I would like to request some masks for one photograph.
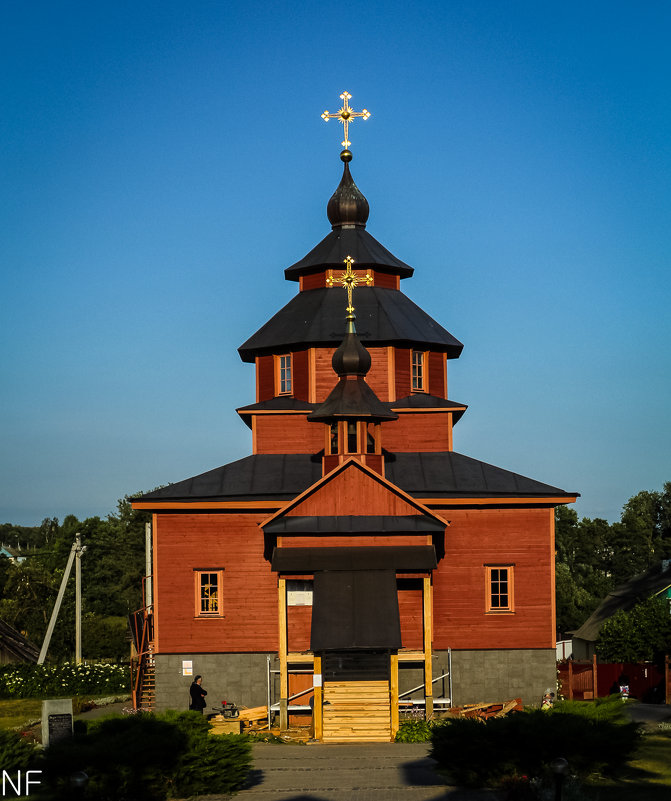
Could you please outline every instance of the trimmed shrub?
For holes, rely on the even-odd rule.
[[[568,760],[571,773],[583,777],[595,772],[614,775],[622,769],[634,750],[638,740],[637,725],[632,723],[623,724],[573,713],[565,709],[549,712],[539,710],[527,711],[485,721],[470,719],[447,720],[435,726],[432,735],[432,755],[457,784],[469,786],[497,786],[507,777],[544,777],[554,759],[562,757]]]
[[[8,730],[0,729],[0,770],[6,770],[10,775],[15,773],[20,770],[25,771],[34,768],[39,754],[39,749],[32,743],[27,741],[23,736],[16,732]]]
[[[398,730],[394,742],[407,743],[429,742],[431,739],[432,730],[435,724],[431,721],[427,721],[422,719],[408,719],[400,722]]]
[[[230,793],[240,788],[246,778],[251,762],[251,748],[245,737],[240,735],[213,736],[209,734],[209,724],[202,716],[192,712],[170,712],[163,715],[140,713],[123,717],[117,716],[92,721],[71,740],[58,743],[46,750],[43,765],[45,789],[55,801],[70,801],[72,793],[69,777],[81,770],[88,775],[89,781],[79,798],[90,801],[162,801],[169,797],[180,797],[211,793]]]

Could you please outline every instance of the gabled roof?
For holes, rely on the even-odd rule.
[[[385,268],[403,278],[412,276],[414,269],[393,255],[361,226],[347,228],[337,228],[333,230],[303,258],[285,270],[285,279],[297,281],[301,275],[322,267],[336,267],[341,269],[346,256],[350,255],[358,267],[372,267]]]
[[[667,559],[646,571],[634,576],[610,592],[588,619],[571,637],[591,642],[597,641],[600,630],[604,623],[618,611],[629,611],[637,604],[659,594],[671,586],[671,564]]]
[[[338,346],[346,334],[342,308],[342,293],[326,288],[300,292],[238,349],[241,359],[246,362],[254,362],[255,356],[267,353],[276,353],[316,346]],[[415,345],[447,353],[447,358],[458,358],[464,346],[438,323],[399,290],[372,286],[356,288],[357,329],[360,340],[367,346],[391,344],[404,347]]]
[[[18,662],[23,662],[36,663],[39,656],[39,649],[30,641],[10,625],[4,621],[0,619],[0,652],[6,652],[14,660]]]
[[[428,453],[385,453],[385,476],[394,484],[415,498],[443,498],[447,501],[454,498],[566,498],[567,502],[578,494],[551,486],[455,452],[432,452]],[[257,500],[291,500],[317,482],[322,476],[322,453],[316,454],[259,454],[247,457],[185,480],[167,486],[134,499],[133,503],[172,501],[179,502]]]

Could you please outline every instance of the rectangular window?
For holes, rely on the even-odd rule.
[[[312,606],[313,602],[313,580],[297,580],[287,579],[286,583],[287,597],[287,606]]]
[[[486,610],[489,612],[509,612],[513,611],[513,566],[508,565],[506,566],[486,566],[486,591],[487,595]]]
[[[196,616],[203,617],[210,617],[223,616],[222,590],[223,580],[223,570],[211,569],[194,571],[195,579],[196,605]]]
[[[427,361],[426,352],[413,350],[411,353],[411,369],[412,391],[426,391],[427,385],[425,374],[426,363]]]
[[[278,394],[292,394],[292,363],[291,354],[277,356],[276,364],[277,374],[277,380]]]

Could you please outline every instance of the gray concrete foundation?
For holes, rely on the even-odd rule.
[[[250,707],[265,705],[267,701],[267,656],[271,656],[271,668],[276,668],[279,664],[274,653],[214,653],[200,654],[156,654],[156,693],[155,710],[160,712],[168,709],[187,710],[189,705],[189,687],[195,675],[202,674],[202,687],[208,692],[206,713],[210,712],[212,707],[220,707],[223,700]],[[193,676],[183,676],[182,664],[186,659],[193,663]]]
[[[548,687],[554,692],[556,685],[556,649],[507,649],[503,650],[452,650],[452,673],[453,705],[457,706],[470,703],[487,702],[499,702],[521,697],[524,704],[530,706],[540,705],[543,694]],[[439,661],[447,663],[447,652],[438,652]]]

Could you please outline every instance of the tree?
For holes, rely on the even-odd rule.
[[[671,617],[668,599],[659,597],[654,597],[634,606],[630,611],[619,611],[603,624],[595,647],[599,658],[605,662],[631,662],[646,661],[663,662],[663,657],[671,648]]]

